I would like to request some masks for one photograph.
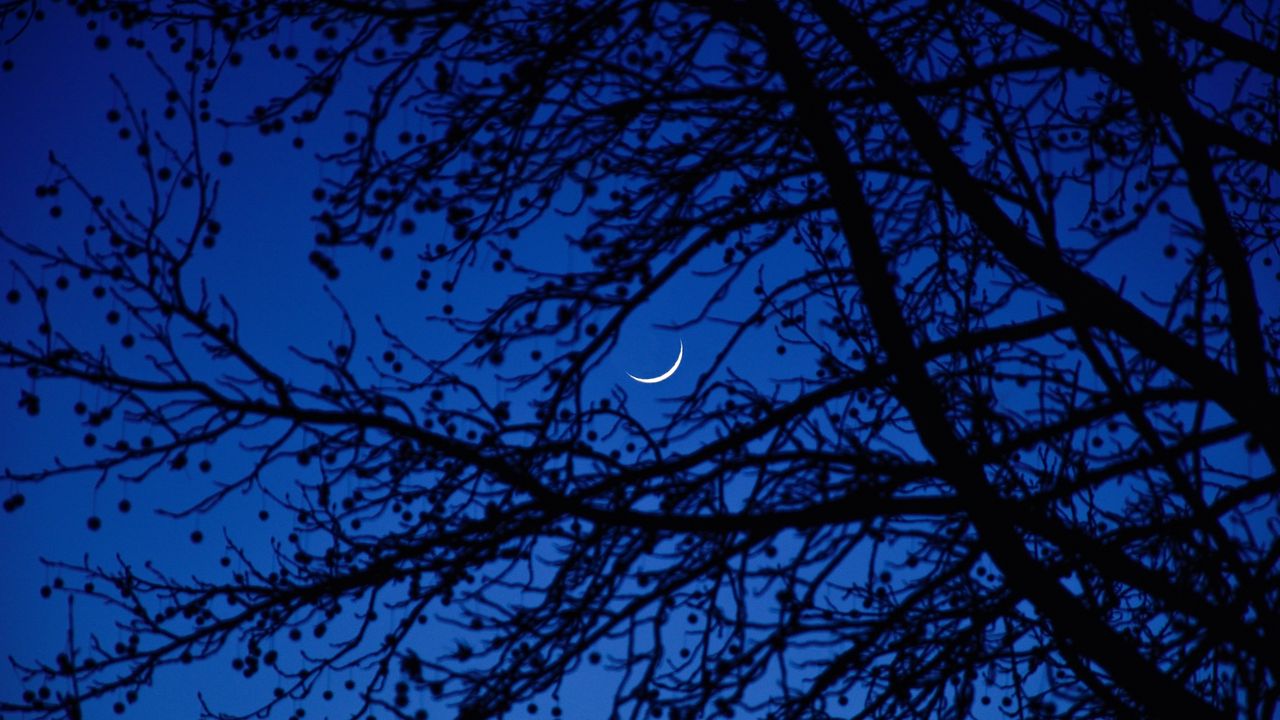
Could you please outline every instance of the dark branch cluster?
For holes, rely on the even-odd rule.
[[[1280,700],[1280,475],[1280,275],[1276,274],[1280,153],[1280,14],[1257,3],[1092,2],[796,0],[715,2],[482,0],[73,2],[102,38],[122,35],[151,59],[166,96],[161,123],[121,84],[108,120],[136,150],[146,193],[106,198],[55,156],[53,179],[35,190],[63,232],[56,240],[0,236],[17,252],[0,364],[31,379],[17,413],[59,412],[41,398],[61,384],[95,388],[98,401],[74,407],[79,461],[6,471],[15,513],[32,485],[70,476],[136,484],[195,466],[205,491],[174,517],[205,516],[237,494],[260,495],[286,523],[265,554],[226,532],[223,571],[196,578],[137,558],[54,561],[57,592],[110,608],[121,640],[81,629],[56,660],[17,659],[29,692],[0,702],[6,716],[79,717],[88,704],[124,711],[174,664],[206,664],[275,680],[253,707],[281,713],[349,694],[353,717],[426,717],[427,708],[469,719],[561,713],[545,701],[586,673],[618,718],[1274,717]],[[296,272],[319,272],[344,323],[316,329],[314,348],[261,348],[241,339],[242,316],[200,264],[228,235],[220,221],[218,173],[236,159],[201,144],[215,126],[297,136],[345,111],[348,131],[317,155],[337,172],[314,190],[314,251]],[[728,329],[690,391],[655,423],[625,391],[597,397],[586,389],[629,319],[669,292],[687,294],[680,326]],[[369,254],[421,266],[415,289],[433,298],[431,342],[344,309],[343,268]],[[209,97],[261,51],[292,85],[243,116],[217,116]],[[45,3],[10,2],[0,15],[15,40]],[[781,379],[750,369],[760,346],[793,360]],[[79,281],[92,297],[69,315],[58,296]],[[83,318],[101,322],[105,342],[81,340]],[[130,429],[126,440],[98,437],[113,416]],[[71,205],[91,218],[81,232],[64,228]],[[234,459],[230,473],[204,459],[212,447]]]

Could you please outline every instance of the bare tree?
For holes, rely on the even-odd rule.
[[[6,237],[29,261],[104,287],[135,328],[124,351],[77,344],[48,311],[35,337],[5,332],[0,358],[44,388],[66,379],[100,388],[109,398],[80,418],[87,430],[115,412],[150,440],[98,446],[92,463],[7,473],[18,484],[83,473],[102,480],[168,473],[205,445],[252,454],[252,472],[216,483],[191,513],[207,512],[235,491],[269,494],[295,518],[269,572],[241,553],[248,569],[190,581],[156,566],[60,564],[96,583],[88,599],[115,607],[128,640],[113,647],[91,640],[56,662],[22,661],[32,692],[0,703],[6,714],[79,717],[84,703],[126,703],[176,663],[232,660],[237,672],[279,674],[281,690],[260,704],[317,700],[332,672],[360,668],[358,716],[424,717],[409,691],[422,687],[462,718],[504,717],[593,663],[609,674],[615,717],[1275,717],[1280,691],[1278,303],[1276,170],[1280,170],[1280,11],[1272,3],[1096,0],[587,2],[469,0],[244,2],[98,0],[77,9],[134,34],[166,33],[181,69],[170,69],[170,113],[188,121],[184,143],[158,133],[131,103],[119,115],[147,148],[141,162],[155,195],[147,213],[123,216],[63,166],[44,194],[83,195],[97,231],[80,247]],[[445,307],[436,318],[451,352],[417,347],[388,326],[354,340],[360,317],[330,337],[332,352],[274,367],[240,339],[237,317],[189,267],[219,235],[215,165],[196,140],[212,118],[200,100],[260,45],[302,76],[293,93],[267,99],[239,125],[269,134],[314,123],[354,95],[361,125],[326,156],[343,178],[317,191],[315,266],[340,294],[343,258],[415,242],[425,288],[501,280],[485,307]],[[636,418],[627,394],[591,398],[581,389],[637,308],[693,277],[718,289],[687,323],[729,323],[733,337],[657,429]],[[520,261],[534,229],[555,210],[572,217],[566,247],[587,269],[557,272]],[[733,369],[734,349],[764,332],[796,358],[795,376],[775,384]],[[456,624],[457,646],[426,654],[415,633],[427,617]],[[284,462],[303,466],[292,495],[266,480]],[[387,119],[410,107],[429,132],[397,132]],[[784,282],[759,271],[778,257],[804,259]],[[269,650],[273,638],[324,637],[298,653]],[[6,28],[25,21],[43,2],[6,5]],[[421,245],[416,228],[443,222],[451,240]],[[49,294],[33,280],[19,294],[46,310]],[[280,48],[274,38],[286,26],[307,39]],[[297,368],[323,372],[326,382],[305,385]],[[378,612],[402,619],[384,634]],[[19,405],[40,412],[36,388]]]

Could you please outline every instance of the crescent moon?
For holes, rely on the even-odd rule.
[[[681,363],[683,356],[683,343],[680,341],[679,353],[672,367],[668,370],[660,375],[650,378],[645,378],[637,377],[629,373],[626,373],[630,378],[638,382],[649,384],[659,383],[668,379],[676,372]]]

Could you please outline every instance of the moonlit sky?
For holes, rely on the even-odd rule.
[[[447,302],[474,314],[503,297],[510,275],[463,282],[447,298],[435,281],[426,293],[413,287],[422,266],[415,253],[448,236],[444,223],[423,222],[414,237],[395,239],[395,260],[386,263],[362,248],[340,250],[341,278],[330,284],[306,262],[317,228],[312,190],[341,172],[315,156],[340,147],[342,133],[357,126],[340,112],[367,102],[362,81],[349,75],[322,122],[306,128],[304,150],[291,147],[292,131],[265,139],[252,127],[201,126],[200,142],[220,185],[218,218],[225,228],[216,247],[197,261],[196,270],[239,311],[242,343],[301,384],[318,384],[313,370],[295,361],[289,347],[320,355],[343,338],[341,311],[325,291],[326,283],[347,309],[361,334],[356,355],[380,356],[376,317],[427,357],[445,357],[461,342],[441,325],[426,321]],[[0,655],[26,661],[49,658],[66,647],[68,609],[64,595],[42,600],[38,590],[59,575],[41,565],[40,559],[78,562],[86,553],[93,564],[151,562],[179,576],[219,576],[225,534],[265,558],[270,540],[292,529],[277,510],[265,523],[257,515],[268,506],[258,496],[235,496],[208,516],[172,520],[156,512],[185,508],[208,492],[211,478],[246,467],[246,457],[222,444],[180,471],[161,470],[140,486],[111,479],[97,487],[93,476],[64,477],[36,486],[0,488],[1,495],[22,491],[27,503],[19,512],[0,516],[0,562],[6,581],[0,584]],[[86,204],[64,184],[56,201],[36,197],[35,188],[57,177],[48,160],[52,151],[96,194],[144,206],[148,191],[134,148],[138,139],[120,140],[106,115],[126,107],[113,75],[156,129],[183,143],[183,126],[162,119],[165,85],[142,51],[126,47],[118,30],[110,28],[111,48],[95,50],[96,32],[61,5],[50,5],[47,16],[2,50],[14,69],[0,74],[0,229],[14,240],[77,249],[89,218]],[[584,380],[589,398],[625,393],[633,415],[654,428],[713,363],[733,329],[717,319],[754,306],[752,299],[733,295],[695,327],[672,327],[693,320],[719,279],[689,277],[657,294],[626,322],[615,346]],[[81,399],[92,407],[101,393],[67,383],[40,382],[43,412],[33,420],[15,406],[19,392],[32,386],[20,373],[0,373],[1,466],[22,472],[87,457],[79,439],[89,429],[71,424],[70,406]],[[245,712],[242,700],[266,698],[275,677],[268,671],[247,682],[228,667],[228,657],[188,668],[166,667],[130,714],[136,717],[191,717],[200,691],[214,708]],[[289,90],[300,76],[267,59],[265,45],[252,45],[243,68],[227,70],[212,97],[215,117],[240,119],[268,96]],[[90,284],[72,277],[69,290],[54,293],[50,306],[58,330],[91,346],[101,342],[121,358],[119,341],[128,323],[112,328],[102,322],[112,303],[90,297]],[[805,374],[796,368],[804,348],[781,355],[772,329],[750,333],[721,367],[768,384]],[[562,238],[577,220],[553,214],[522,237],[516,260],[553,271],[584,270],[586,259],[571,255]],[[593,670],[579,672],[558,700],[569,718],[606,717],[615,678],[592,678]],[[119,639],[108,614],[82,600],[74,608],[77,637],[94,630],[110,643]],[[457,367],[493,400],[512,399],[489,367]],[[784,281],[803,258],[784,246],[761,271],[765,280]],[[26,303],[0,306],[6,330],[40,322],[26,289]],[[669,368],[682,341],[685,355],[678,373],[657,386],[633,383],[624,374],[651,377]],[[20,258],[11,246],[0,245],[7,289],[23,285],[11,263]],[[16,670],[0,669],[0,697],[14,698],[23,690]],[[106,442],[132,436],[117,417],[95,432]],[[530,358],[519,356],[495,372],[512,375],[530,367]],[[160,66],[182,75],[153,32]],[[52,285],[54,277],[23,261],[37,283]],[[235,158],[229,167],[216,167],[210,160],[224,149]],[[415,133],[422,129],[416,116],[403,112],[398,120]],[[274,489],[286,493],[293,478],[285,467]],[[102,529],[91,533],[85,524],[90,516],[101,517]],[[195,466],[199,459],[210,459],[214,471],[205,475]],[[65,209],[57,221],[48,214],[52,203]],[[451,644],[432,633],[423,643]],[[194,545],[189,536],[198,529],[206,539]],[[124,498],[133,506],[126,515],[117,508]],[[339,717],[343,694],[329,706]],[[496,257],[478,257],[477,266],[487,267]],[[709,438],[686,438],[693,447]]]
[[[252,127],[201,126],[200,140],[210,158],[225,150],[235,157],[229,168],[213,168],[221,184],[218,218],[225,228],[216,247],[199,258],[196,268],[239,312],[242,344],[301,384],[316,384],[314,370],[294,360],[290,347],[317,354],[345,339],[341,313],[325,285],[349,312],[359,331],[357,355],[375,357],[382,353],[375,317],[428,357],[448,357],[461,341],[444,326],[427,320],[447,302],[475,315],[507,293],[512,275],[476,273],[447,298],[436,281],[426,293],[413,287],[423,265],[414,255],[447,234],[445,223],[422,222],[414,236],[394,238],[395,259],[388,263],[360,247],[340,250],[342,277],[330,284],[306,262],[317,228],[312,190],[342,172],[315,155],[339,147],[343,132],[360,127],[341,112],[367,101],[360,77],[348,76],[323,121],[305,130],[303,150],[292,148],[293,130],[265,139]],[[278,511],[262,522],[259,511],[276,510],[256,495],[234,497],[209,515],[173,520],[156,511],[181,509],[207,494],[211,477],[244,469],[250,456],[221,444],[180,471],[162,470],[139,486],[111,479],[97,487],[93,476],[64,477],[22,490],[27,506],[0,518],[0,655],[26,661],[52,657],[66,645],[68,609],[64,595],[42,600],[38,590],[56,576],[39,558],[76,562],[87,553],[92,563],[151,561],[178,576],[218,575],[225,535],[266,559],[271,539],[292,529]],[[0,231],[21,242],[77,248],[88,216],[84,202],[62,187],[63,218],[54,220],[34,189],[57,176],[48,164],[51,151],[107,202],[143,202],[147,192],[132,140],[122,141],[105,118],[109,109],[125,107],[113,74],[156,128],[183,142],[182,128],[160,119],[165,90],[159,72],[113,28],[111,49],[99,52],[83,21],[60,5],[49,5],[49,17],[0,50],[14,68],[0,75]],[[712,365],[734,328],[716,319],[753,310],[754,298],[731,293],[706,319],[687,327],[719,282],[692,269],[628,320],[615,344],[584,379],[585,395],[598,398],[625,392],[632,413],[649,427],[659,427],[667,409],[687,395],[704,373],[733,371],[785,396],[796,391],[790,380],[812,373],[814,357],[791,345],[784,356],[772,327],[752,331],[717,368]],[[69,407],[79,399],[93,405],[97,391],[68,383],[40,385],[45,411],[31,420],[15,406],[19,393],[32,383],[18,372],[0,372],[0,466],[27,471],[85,457]],[[199,666],[164,668],[131,717],[193,717],[200,691],[216,708],[243,712],[246,682],[264,698],[276,678],[265,672],[248,682],[229,669],[229,656]],[[244,67],[227,71],[212,98],[215,117],[241,118],[265,98],[291,89],[300,76],[266,60],[265,45],[253,44]],[[1128,296],[1165,287],[1174,266],[1160,263],[1159,250],[1171,236],[1155,234],[1112,247],[1090,269],[1113,282],[1125,277]],[[74,278],[68,291],[52,291],[58,329],[84,342],[118,348],[121,329],[102,322],[111,302],[91,299],[89,285]],[[586,261],[569,253],[562,238],[579,220],[551,214],[521,239],[517,260],[556,272],[582,268]],[[558,698],[567,718],[606,718],[614,682],[595,668],[577,673]],[[459,364],[457,369],[493,400],[521,401],[496,378],[533,367],[525,355],[498,369]],[[783,281],[806,262],[801,251],[783,244],[758,268],[767,283]],[[92,631],[114,642],[110,616],[81,602],[74,610],[77,636]],[[18,306],[0,305],[0,322],[7,330],[40,322],[30,298]],[[642,385],[626,380],[626,373],[648,378],[669,369],[682,341],[685,353],[679,371],[664,384]],[[21,285],[12,247],[0,245],[5,274],[0,293]],[[16,697],[22,689],[17,672],[0,669],[0,698]],[[1280,282],[1259,280],[1264,307],[1280,303]],[[1065,228],[1086,199],[1066,197],[1058,204]],[[106,441],[131,434],[116,418],[96,432]],[[409,112],[391,116],[412,132],[428,130]],[[452,639],[434,632],[421,636],[423,647],[448,647]],[[280,468],[275,489],[286,493],[298,469]],[[24,261],[37,283],[52,285],[53,277]],[[1253,458],[1224,458],[1258,472]],[[86,519],[101,516],[102,530],[89,532]],[[690,447],[710,440],[708,434],[682,440]],[[214,469],[205,475],[195,463],[209,459]],[[117,508],[123,498],[133,503],[127,515]],[[480,256],[476,265],[486,268],[496,257]],[[739,283],[734,293],[746,293],[752,283]],[[195,530],[204,534],[203,543],[191,543]],[[332,715],[341,716],[341,694]]]

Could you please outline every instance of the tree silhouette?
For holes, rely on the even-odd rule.
[[[357,717],[523,717],[576,673],[594,673],[617,718],[1275,717],[1280,696],[1280,476],[1280,275],[1274,275],[1280,160],[1280,11],[1267,3],[934,1],[740,0],[717,2],[486,0],[238,2],[75,2],[77,12],[153,56],[167,94],[163,132],[124,85],[109,118],[132,141],[151,194],[125,209],[55,158],[55,178],[36,189],[56,217],[74,202],[93,216],[86,230],[38,240],[3,236],[22,256],[8,300],[40,321],[5,326],[3,365],[32,379],[17,408],[34,416],[59,383],[98,389],[63,438],[89,459],[7,471],[13,512],[33,485],[76,474],[103,483],[150,480],[203,462],[204,500],[172,514],[190,519],[244,492],[289,510],[267,563],[226,531],[228,569],[195,577],[136,558],[52,560],[64,592],[111,609],[125,641],[82,629],[58,659],[17,658],[28,693],[0,702],[6,715],[79,718],[89,703],[122,711],[177,663],[278,676],[254,707],[319,717],[340,672]],[[346,269],[368,254],[422,266],[417,289],[460,297],[432,311],[430,342],[347,312],[344,326],[309,328],[326,352],[297,351],[282,363],[240,337],[254,308],[233,308],[198,264],[226,235],[216,178],[236,158],[199,140],[212,132],[300,135],[353,105],[343,143],[316,151],[341,175],[316,188],[312,261],[278,273],[316,273],[341,305]],[[727,339],[658,419],[637,409],[636,385],[589,393],[626,321],[672,290],[689,295],[678,329],[721,328]],[[219,117],[207,101],[240,65],[292,80],[246,117]],[[76,340],[80,316],[58,315],[46,276],[65,289],[76,277],[111,306],[105,344]],[[763,344],[788,357],[787,378],[750,369]],[[5,33],[19,32],[44,3],[5,3]],[[210,447],[248,461],[245,473],[224,477],[204,459]],[[135,439],[99,442],[94,429],[116,417]],[[424,643],[424,632],[447,633],[447,646]],[[570,256],[567,270],[537,259]]]

